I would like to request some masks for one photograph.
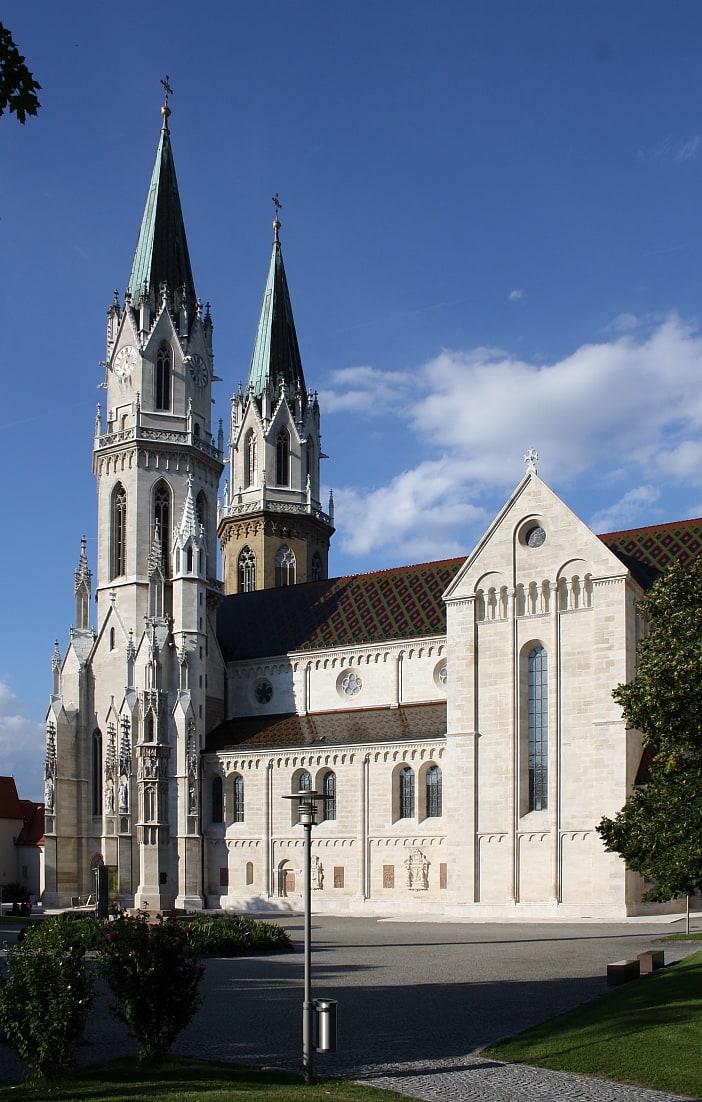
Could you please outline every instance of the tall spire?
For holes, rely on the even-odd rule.
[[[167,77],[164,86],[166,93],[165,102],[161,110],[163,121],[158,148],[128,287],[134,305],[138,306],[142,293],[147,293],[152,311],[156,310],[159,302],[161,285],[166,284],[171,294],[184,294],[188,317],[194,317],[196,308],[196,296],[178,188],[168,125],[171,110],[168,104],[168,96],[171,91]]]
[[[279,233],[281,224],[277,216],[281,205],[276,194],[274,201],[276,212],[273,224],[274,232],[273,249],[248,379],[248,387],[259,400],[266,388],[273,397],[279,395],[280,379],[284,382],[287,397],[292,401],[298,393],[305,407],[307,394],[290,298],[283,261]]]

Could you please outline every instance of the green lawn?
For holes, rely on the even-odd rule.
[[[254,1098],[257,1102],[407,1102],[401,1095],[368,1087],[356,1086],[341,1080],[321,1079],[313,1085],[305,1086],[299,1079],[283,1073],[187,1059],[172,1059],[158,1069],[143,1069],[133,1061],[122,1061],[90,1068],[74,1074],[56,1088],[33,1088],[26,1084],[5,1088],[3,1099],[15,1098],[20,1102],[120,1102],[248,1102]]]
[[[696,1097],[702,1094],[702,951],[683,961],[611,991],[595,1000],[516,1037],[497,1044],[481,1053],[492,1058],[605,1078]]]

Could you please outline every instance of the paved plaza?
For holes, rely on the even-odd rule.
[[[606,992],[605,965],[657,945],[658,937],[682,928],[682,922],[634,920],[618,924],[509,924],[436,921],[402,921],[314,916],[313,994],[339,1000],[339,1051],[315,1056],[315,1073],[362,1081],[432,1102],[510,1102],[571,1099],[586,1102],[629,1102],[677,1097],[623,1085],[483,1060],[474,1055],[488,1044]],[[207,960],[202,1006],[173,1049],[179,1054],[300,1071],[303,918],[281,919],[295,939],[295,954]],[[106,1013],[102,996],[81,1050],[81,1063],[102,1060],[134,1052],[134,1045]],[[18,1072],[13,1060],[0,1048],[0,1082],[11,1082]],[[694,952],[695,943],[667,943],[667,962]]]

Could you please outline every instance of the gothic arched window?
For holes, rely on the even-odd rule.
[[[426,817],[440,817],[442,814],[442,775],[441,770],[437,765],[432,765],[427,770],[425,778],[426,791],[425,795],[426,801]]]
[[[102,814],[102,798],[103,794],[102,781],[102,736],[100,731],[96,729],[93,734],[92,749],[92,814],[98,816]]]
[[[154,535],[158,531],[161,547],[161,561],[164,577],[168,577],[170,572],[171,516],[171,495],[170,490],[166,482],[162,480],[155,485],[153,500],[153,519]]]
[[[307,792],[312,790],[312,780],[311,775],[308,771],[304,771],[299,775],[298,782],[298,790]]]
[[[286,428],[281,428],[278,434],[276,442],[276,484],[280,486],[285,486],[289,485],[290,479],[290,437]]]
[[[322,580],[323,576],[323,566],[321,557],[319,552],[315,552],[312,557],[310,571],[310,580],[313,581]]]
[[[399,818],[410,818],[414,816],[415,812],[415,775],[413,770],[409,767],[404,767],[399,774]]]
[[[548,659],[546,650],[541,646],[537,646],[528,655],[528,712],[529,734],[529,811],[546,810],[548,803]]]
[[[207,512],[207,499],[205,493],[201,490],[196,497],[196,507],[197,519],[203,530],[206,530]]]
[[[126,490],[122,484],[118,483],[113,491],[112,504],[112,577],[118,577],[126,574],[127,503]]]
[[[165,342],[160,345],[157,353],[155,367],[155,410],[170,410],[171,404],[171,349]]]
[[[233,783],[233,807],[232,822],[244,822],[244,778],[240,774],[236,774]]]
[[[253,592],[256,587],[256,555],[247,544],[242,550],[239,556],[238,564],[239,582],[239,592]]]
[[[246,488],[255,487],[257,483],[258,455],[258,445],[257,436],[252,428],[247,434],[245,440],[245,474],[244,483]]]
[[[276,587],[283,587],[295,584],[295,573],[296,563],[295,556],[291,548],[287,545],[283,545],[277,552],[275,560],[275,581]]]

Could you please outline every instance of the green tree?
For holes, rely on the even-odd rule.
[[[40,106],[37,93],[42,87],[34,78],[25,62],[25,57],[21,55],[8,29],[0,22],[0,116],[7,110],[15,114],[19,122],[24,124],[28,115],[37,115]]]
[[[620,853],[628,867],[656,883],[643,897],[657,902],[702,890],[702,555],[685,567],[674,561],[642,601],[639,606],[649,625],[648,635],[639,645],[637,673],[632,681],[615,689],[613,697],[621,706],[628,725],[642,732],[644,745],[652,751],[648,778],[634,790],[615,819],[603,818],[597,829],[608,851]]]

